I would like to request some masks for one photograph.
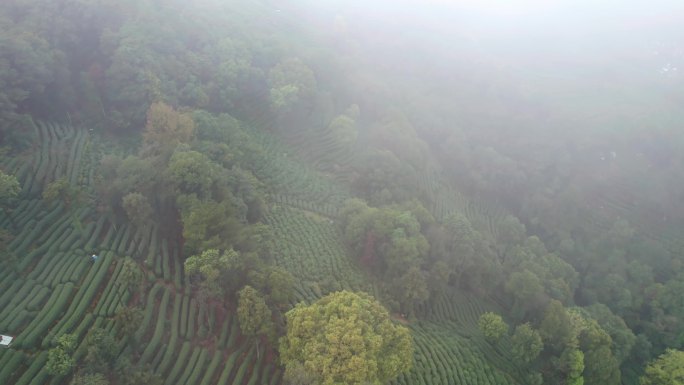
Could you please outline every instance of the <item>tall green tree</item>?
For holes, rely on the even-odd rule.
[[[10,220],[13,226],[15,226],[13,218],[8,207],[10,202],[17,197],[21,189],[20,185],[17,179],[14,175],[9,175],[0,170],[0,205],[4,213]]]
[[[480,330],[488,341],[493,342],[498,342],[508,330],[508,326],[500,315],[490,312],[486,312],[481,315],[478,321],[478,325]]]
[[[584,355],[582,351],[573,347],[566,347],[563,351],[559,358],[556,361],[556,369],[558,372],[555,376],[561,380],[558,383],[566,385],[584,385],[584,380],[583,373],[585,368],[584,363]]]
[[[257,347],[257,357],[259,357],[259,338],[262,336],[271,336],[274,332],[274,324],[272,320],[272,313],[265,301],[263,295],[251,286],[246,286],[238,292],[238,303],[237,312],[239,324],[243,334],[254,339]]]
[[[125,211],[128,218],[133,224],[139,228],[147,225],[152,218],[154,210],[146,196],[138,192],[132,192],[125,195],[122,199],[122,206]]]
[[[133,337],[143,321],[143,314],[141,309],[137,307],[126,306],[119,309],[114,316],[114,325],[119,334],[119,336],[129,340]]]
[[[527,366],[538,357],[543,348],[543,343],[541,337],[537,331],[533,329],[529,323],[525,323],[517,326],[511,338],[512,347],[511,348],[511,352],[520,366]]]
[[[85,339],[86,347],[87,345],[86,355],[84,359],[85,368],[92,373],[108,373],[114,366],[118,351],[116,342],[113,336],[107,330],[100,328],[94,328],[89,331]]]
[[[195,194],[200,198],[210,197],[212,185],[217,181],[216,172],[216,165],[211,162],[210,159],[200,152],[189,150],[191,151],[175,151],[171,157],[165,174],[168,181],[179,194]]]
[[[316,383],[325,385],[344,384],[354,385],[371,384],[378,385],[383,384],[410,369],[412,365],[413,345],[409,331],[404,327],[396,325],[390,320],[389,313],[375,300],[367,294],[344,291],[330,294],[308,306],[300,304],[286,314],[287,322],[287,333],[281,340],[280,347],[281,359],[285,366],[286,376],[292,376],[293,372],[301,369],[315,377]]]
[[[144,157],[152,156],[155,157],[160,156],[166,159],[170,156],[174,149],[180,144],[189,142],[193,136],[195,127],[192,118],[189,114],[185,114],[177,112],[170,106],[161,102],[157,102],[152,104],[147,112],[147,119],[143,136],[143,145],[142,153]]]
[[[268,293],[269,300],[273,302],[276,305],[286,305],[291,298],[293,293],[295,280],[293,276],[286,270],[278,267],[270,268],[267,281]]]
[[[640,379],[641,385],[684,385],[684,352],[678,350],[668,349],[645,368],[645,373]]]
[[[20,184],[15,176],[7,174],[0,170],[0,202],[4,206],[8,200],[15,199],[21,190]]]
[[[316,78],[312,70],[299,58],[288,58],[280,62],[269,71],[269,83],[271,87],[270,94],[270,100],[272,108],[279,113],[289,113],[310,103],[316,90],[317,85]]]
[[[63,376],[69,373],[75,365],[76,362],[72,354],[76,347],[77,340],[75,335],[71,334],[65,334],[60,336],[56,340],[56,346],[48,351],[48,358],[46,364],[46,370],[49,374]]]
[[[210,249],[204,251],[200,254],[187,258],[184,264],[185,272],[190,277],[195,276],[198,283],[201,294],[207,298],[222,299],[227,293],[226,285],[228,274],[233,267],[238,263],[239,256],[237,252],[231,249],[221,252],[217,249]]]
[[[539,329],[540,334],[545,343],[557,352],[562,352],[568,347],[576,347],[578,343],[577,338],[577,331],[572,319],[566,310],[560,302],[556,300],[551,300],[545,311],[544,316]]]

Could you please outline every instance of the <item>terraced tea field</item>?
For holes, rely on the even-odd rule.
[[[86,354],[86,337],[93,328],[101,328],[116,336],[113,316],[125,306],[137,304],[143,311],[142,325],[135,333],[136,348],[117,338],[116,352],[133,355],[139,364],[148,365],[170,385],[280,384],[282,372],[265,353],[257,357],[255,347],[242,336],[233,310],[209,305],[197,300],[185,285],[179,248],[175,241],[162,237],[155,226],[137,228],[118,222],[109,214],[95,212],[93,185],[102,145],[89,131],[52,124],[27,122],[34,135],[33,149],[21,157],[2,159],[3,171],[16,174],[22,185],[21,198],[9,215],[0,216],[0,226],[15,235],[8,248],[17,257],[12,266],[0,271],[0,332],[17,337],[11,349],[0,350],[0,383],[27,385],[67,383],[68,378],[52,377],[46,370],[47,353],[56,337],[69,333],[76,335],[78,342],[74,357],[81,360]],[[265,220],[274,230],[273,246],[275,262],[297,278],[293,303],[313,301],[332,291],[344,289],[374,293],[376,289],[366,275],[352,261],[342,243],[335,217],[341,204],[350,195],[344,187],[289,158],[284,147],[266,136],[246,131],[262,147],[261,166],[256,172],[274,191]],[[477,317],[493,307],[453,292],[439,298],[429,310],[422,309],[420,319],[410,324],[416,342],[415,367],[392,384],[517,384],[524,375],[516,370],[505,354],[507,339],[495,348],[486,342],[477,329]],[[494,218],[488,222],[492,231],[503,214],[450,195],[447,190],[437,188],[440,203],[433,208],[445,216],[452,210],[463,210],[471,218]],[[85,200],[71,203],[43,201],[41,194],[47,184],[61,178],[84,192]],[[131,287],[124,272],[124,257],[131,257],[144,276],[143,292]],[[95,261],[90,260],[92,253],[100,257]]]
[[[46,123],[27,122],[34,135],[33,150],[21,157],[3,159],[1,166],[5,172],[17,175],[22,185],[21,199],[9,216],[4,214],[0,218],[0,227],[15,235],[8,248],[16,258],[10,265],[4,264],[0,276],[0,332],[16,337],[12,347],[0,350],[0,384],[38,385],[66,383],[67,379],[50,375],[46,370],[47,352],[56,337],[69,333],[76,335],[78,343],[74,356],[80,360],[86,353],[85,339],[90,329],[101,328],[116,336],[113,316],[120,308],[139,302],[144,315],[141,326],[136,333],[139,348],[132,355],[142,364],[147,364],[170,385],[249,384],[274,384],[280,381],[280,370],[262,355],[257,361],[253,344],[247,344],[231,311],[200,303],[183,288],[182,262],[176,243],[160,236],[155,227],[136,229],[123,223],[117,223],[108,215],[95,212],[91,201],[94,173],[100,153],[98,141],[86,130]],[[39,197],[47,184],[61,178],[86,193],[85,202],[47,203]],[[143,293],[135,293],[126,282],[122,269],[125,256],[131,256],[144,275]],[[116,352],[131,353],[132,348],[122,339],[117,339]],[[89,257],[93,254],[100,256],[94,261]]]

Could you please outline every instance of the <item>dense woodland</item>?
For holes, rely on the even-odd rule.
[[[0,350],[0,384],[142,385],[279,384],[487,384],[658,385],[683,383],[684,335],[684,79],[683,31],[675,18],[659,18],[597,6],[596,23],[577,31],[571,27],[586,15],[569,12],[564,25],[541,23],[514,33],[491,33],[475,9],[434,3],[363,4],[352,2],[204,0],[2,0],[0,8],[0,333],[16,336],[11,348]],[[630,22],[605,21],[604,13]]]

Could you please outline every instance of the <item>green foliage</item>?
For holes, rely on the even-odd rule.
[[[576,328],[579,332],[579,347],[584,353],[584,377],[586,385],[594,385],[607,384],[616,385],[620,384],[620,378],[619,362],[613,355],[611,350],[612,346],[612,341],[607,332],[603,330],[595,320],[584,317],[574,310],[571,310],[571,315]]]
[[[294,363],[289,366],[287,371],[285,372],[283,380],[286,385],[317,385],[317,378],[315,374],[311,372],[307,371],[303,364],[298,363]]]
[[[271,87],[270,98],[272,107],[275,111],[284,112],[288,112],[292,110],[303,103],[310,101],[316,89],[316,79],[314,73],[298,58],[288,58],[279,63],[269,71],[269,83]]]
[[[506,291],[513,295],[515,301],[513,308],[514,315],[519,319],[524,319],[526,314],[531,310],[535,309],[545,302],[544,289],[541,280],[533,273],[528,270],[523,270],[511,273],[505,286]]]
[[[171,157],[166,172],[166,177],[172,186],[176,189],[179,194],[195,194],[200,198],[210,196],[210,190],[216,179],[216,166],[204,155],[196,151],[175,151]]]
[[[358,137],[358,129],[356,125],[356,120],[359,114],[359,107],[356,105],[352,105],[344,114],[339,115],[330,122],[328,129],[331,131],[336,142],[341,144],[344,146],[349,146],[355,143]]]
[[[500,254],[507,255],[512,248],[520,243],[522,243],[525,238],[526,232],[525,226],[516,217],[509,215],[504,218],[498,225],[498,229],[497,244],[500,249]]]
[[[505,322],[500,315],[490,312],[486,312],[480,316],[478,322],[478,326],[480,330],[488,341],[493,342],[498,342],[508,331],[509,327]]]
[[[267,283],[268,287],[269,299],[278,305],[285,305],[292,298],[295,281],[293,276],[287,270],[275,267],[277,268],[272,268],[268,275]]]
[[[584,379],[582,375],[584,369],[584,354],[576,348],[568,347],[562,353],[557,362],[557,370],[564,374],[564,378],[562,383],[569,385],[584,385]]]
[[[42,196],[47,201],[54,201],[58,200],[64,203],[68,207],[82,199],[82,194],[80,190],[72,186],[66,178],[61,178],[48,184],[44,190]]]
[[[641,377],[640,381],[641,385],[680,385],[684,384],[684,352],[672,349],[668,349],[655,360],[648,364],[645,370],[645,374]]]
[[[144,274],[139,265],[130,257],[124,258],[120,275],[120,282],[129,292],[133,293],[137,291],[142,291],[144,288]]]
[[[85,359],[84,358],[85,368],[90,372],[106,372],[113,367],[118,352],[116,347],[117,345],[115,340],[109,332],[100,328],[97,328],[90,330],[85,340],[87,349]]]
[[[240,222],[235,216],[235,210],[231,202],[227,200],[219,203],[212,200],[200,201],[194,196],[180,196],[178,204],[181,209],[181,218],[183,225],[183,236],[189,249],[193,252],[203,249],[227,249],[236,243],[239,239],[242,226]]]
[[[138,330],[142,322],[143,316],[141,308],[126,306],[121,308],[115,313],[114,318],[115,326],[120,336],[127,338],[132,338],[137,330]]]
[[[328,295],[309,306],[299,305],[287,313],[287,335],[282,338],[280,346],[281,357],[286,369],[286,378],[292,378],[303,370],[316,378],[316,383],[325,384],[381,384],[410,369],[412,362],[413,346],[408,329],[393,324],[386,310],[370,296],[343,291]]]
[[[629,355],[636,342],[636,337],[626,324],[624,320],[615,314],[606,306],[602,304],[594,304],[584,309],[592,318],[596,320],[602,329],[609,334],[612,342],[611,351],[619,363],[623,362]]]
[[[525,323],[517,326],[511,338],[511,352],[517,361],[521,366],[526,366],[533,362],[539,355],[543,348],[543,343],[541,337],[537,331],[533,329],[529,323]]]
[[[400,206],[380,208],[372,208],[358,200],[349,200],[342,211],[343,228],[346,241],[354,250],[361,263],[379,276],[384,278],[394,300],[398,301],[404,312],[411,313],[414,307],[427,299],[429,295],[427,283],[427,275],[420,267],[428,256],[429,244],[426,238],[421,232],[422,226],[413,211],[419,211],[420,205],[407,209]]]
[[[0,22],[4,34],[0,44],[1,60],[4,64],[3,69],[0,73],[0,87],[3,91],[0,97],[0,114],[4,120],[14,115],[16,107],[28,98],[32,93],[42,93],[49,83],[54,80],[56,59],[48,41],[34,31],[35,26],[28,25],[14,20],[4,12]]]
[[[560,302],[556,300],[551,300],[545,311],[544,316],[539,329],[539,332],[544,342],[557,352],[565,351],[567,347],[577,346],[577,331],[570,316],[568,314],[566,310]]]
[[[152,218],[154,211],[147,197],[140,193],[136,192],[132,192],[125,195],[122,199],[122,206],[126,213],[129,220],[138,227],[146,226]]]
[[[16,198],[21,190],[19,183],[17,179],[14,175],[9,175],[0,170],[0,201],[4,205],[8,200]]]
[[[237,314],[241,330],[245,336],[253,337],[270,334],[273,330],[274,326],[271,318],[272,314],[263,297],[258,291],[250,286],[246,286],[238,292],[238,301]]]
[[[404,273],[397,281],[394,286],[395,298],[397,298],[402,306],[402,310],[408,314],[412,314],[415,305],[425,302],[429,298],[429,294],[427,283],[427,274],[419,268],[414,266]]]
[[[184,265],[185,271],[188,276],[197,275],[200,282],[200,287],[203,294],[210,298],[214,298],[219,299],[223,297],[226,291],[226,286],[227,274],[239,264],[239,253],[231,249],[227,250],[222,253],[215,249],[204,250],[200,255],[194,255],[186,259]]]
[[[76,336],[71,334],[65,334],[60,336],[56,340],[56,346],[48,351],[48,359],[46,365],[46,370],[49,374],[62,376],[68,374],[77,363],[71,354],[76,347]]]
[[[681,249],[681,182],[681,135],[669,125],[680,120],[678,114],[655,107],[669,84],[665,78],[652,90],[618,93],[627,107],[602,109],[600,98],[553,99],[553,95],[576,95],[577,75],[562,76],[573,86],[516,87],[533,82],[519,71],[501,71],[482,64],[476,72],[439,57],[425,38],[417,51],[409,42],[376,53],[386,58],[399,52],[406,65],[364,69],[377,50],[344,28],[345,9],[336,20],[333,40],[326,32],[314,36],[287,18],[300,16],[297,4],[276,15],[267,2],[216,2],[179,8],[175,1],[44,1],[6,0],[0,7],[0,142],[7,144],[14,132],[37,130],[39,157],[2,159],[2,167],[25,183],[23,197],[38,194],[46,182],[67,175],[44,188],[44,198],[61,200],[69,207],[77,198],[68,190],[83,186],[92,170],[79,165],[81,156],[90,162],[100,158],[99,129],[112,129],[114,142],[124,136],[120,129],[145,127],[142,149],[135,156],[103,158],[100,198],[109,209],[103,248],[136,257],[145,252],[155,258],[157,277],[181,285],[180,254],[200,256],[213,248],[237,253],[229,268],[203,261],[185,268],[204,294],[220,297],[247,283],[264,293],[269,304],[320,297],[325,291],[369,286],[402,312],[438,314],[445,309],[430,302],[454,287],[513,304],[511,320],[538,322],[549,351],[537,362],[542,371],[550,370],[547,362],[573,348],[584,353],[586,383],[616,383],[616,364],[635,367],[668,346],[681,347],[684,325]],[[56,215],[45,213],[46,205],[26,199],[14,240],[3,242],[3,262],[17,258],[21,276],[50,285],[72,281],[79,290],[69,307],[67,321],[58,321],[60,308],[39,324],[54,334],[92,329],[91,309],[110,314],[134,292],[145,290],[123,268],[118,281],[128,292],[107,281],[108,268],[80,284],[86,263],[66,258],[91,252],[103,238],[101,222],[92,234],[73,229]],[[187,247],[157,258],[156,243],[116,229],[124,212],[140,229],[153,220],[163,224],[159,231]],[[451,378],[433,357],[425,358],[424,378],[400,378],[399,383],[442,383],[501,382],[470,364],[464,378]],[[59,161],[69,153],[69,127],[18,123],[17,111],[71,121],[94,130],[77,132],[67,165]],[[318,149],[344,149],[307,169],[286,153],[303,153],[297,144],[319,142]],[[373,286],[350,263],[336,237],[339,224],[358,263],[372,273]],[[582,109],[583,127],[601,126],[601,137],[569,127],[550,129],[555,121],[569,121]],[[0,202],[19,196],[18,181],[0,172]],[[543,101],[542,115],[516,107],[514,114],[501,101]],[[389,204],[417,199],[445,222],[439,225],[415,208]],[[376,207],[357,202],[336,218],[339,206],[352,189]],[[0,320],[17,326],[33,315],[28,307]],[[136,317],[124,309],[114,327],[131,331]],[[575,301],[592,305],[578,318],[562,309]],[[279,229],[277,242],[258,223],[265,214]],[[444,65],[427,67],[405,56],[408,51]],[[17,302],[5,276],[0,288],[5,302]],[[440,84],[411,80],[417,72],[437,75]],[[312,170],[328,163],[331,183]],[[284,206],[295,206],[307,212],[272,214]],[[270,257],[298,277],[268,267]],[[135,149],[136,132],[125,132],[127,145]],[[282,137],[293,150],[277,142],[286,127],[291,135]],[[454,191],[445,175],[455,178],[461,192]],[[528,237],[523,222],[544,240]],[[38,294],[30,301],[30,309],[41,308]],[[463,191],[486,200],[461,199]],[[599,162],[608,150],[620,156]],[[328,217],[300,219],[315,211]],[[30,341],[42,336],[42,331],[29,331]],[[637,341],[629,327],[643,333]],[[83,211],[87,229],[92,215]],[[104,150],[119,152],[115,142]],[[617,130],[633,120],[633,128]],[[92,240],[81,247],[79,237]],[[646,76],[633,84],[648,84]],[[254,365],[242,363],[243,373]],[[288,24],[287,36],[278,28]]]
[[[190,115],[177,112],[173,108],[166,104],[161,102],[157,102],[150,105],[147,115],[147,119],[143,135],[144,143],[142,154],[147,157],[154,157],[159,156],[166,157],[170,156],[171,152],[180,144],[189,142],[194,134],[194,123]]]

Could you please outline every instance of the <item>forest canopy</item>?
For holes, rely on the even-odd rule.
[[[13,348],[0,354],[0,383],[108,384],[394,384],[660,384],[676,382],[684,343],[684,169],[682,8],[675,2],[614,4],[590,2],[358,1],[4,0],[0,5],[0,306],[0,332],[17,335]]]

